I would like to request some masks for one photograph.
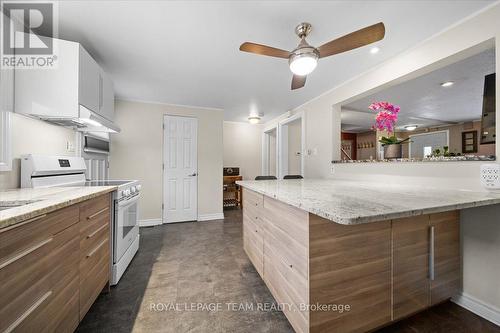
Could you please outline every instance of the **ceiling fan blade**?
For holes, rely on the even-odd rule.
[[[241,45],[239,49],[241,51],[263,55],[274,57],[289,59],[290,52],[288,51],[272,47],[260,44],[253,43],[249,42],[246,42]]]
[[[381,22],[367,27],[351,33],[329,42],[324,44],[318,48],[321,58],[344,52],[364,46],[380,40],[384,38],[385,34],[385,25]]]
[[[291,86],[291,90],[295,90],[301,88],[305,85],[306,79],[307,76],[305,76],[293,75]]]

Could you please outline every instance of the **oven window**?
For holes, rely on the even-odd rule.
[[[137,224],[137,210],[138,206],[136,202],[126,208],[123,213],[123,224],[121,225],[122,229],[122,239],[125,239],[128,234]]]

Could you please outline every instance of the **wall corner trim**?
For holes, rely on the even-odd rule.
[[[462,293],[452,298],[452,302],[476,314],[481,317],[490,321],[495,324],[500,326],[500,309],[486,303],[472,296],[462,292]]]
[[[160,225],[162,224],[162,220],[161,218],[157,218],[155,219],[147,219],[139,220],[138,223],[139,227],[149,227],[153,226]]]
[[[224,219],[224,213],[220,212],[222,213],[204,214],[199,214],[198,217],[197,221],[205,221],[216,220],[220,220]]]

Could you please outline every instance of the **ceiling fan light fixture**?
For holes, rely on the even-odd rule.
[[[290,69],[295,75],[304,76],[310,74],[317,66],[318,59],[318,55],[314,52],[309,52],[305,53],[293,54],[289,60],[289,65]]]
[[[261,117],[256,115],[252,116],[249,116],[248,119],[249,123],[252,124],[258,124],[260,121]]]

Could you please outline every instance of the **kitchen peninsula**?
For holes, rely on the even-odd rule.
[[[284,304],[283,311],[296,332],[359,332],[372,330],[408,316],[444,301],[457,294],[461,287],[460,230],[460,209],[500,204],[500,193],[453,190],[336,180],[275,180],[271,181],[238,181],[243,188],[243,241],[245,251],[277,301]],[[330,305],[326,310],[318,307]]]

